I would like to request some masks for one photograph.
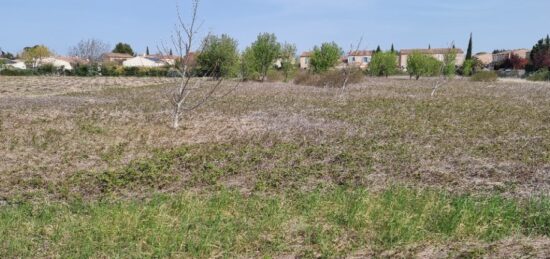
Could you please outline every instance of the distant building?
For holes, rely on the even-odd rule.
[[[477,58],[484,66],[488,66],[493,63],[493,54],[484,52],[482,52],[475,55],[474,54],[474,58]]]
[[[55,57],[49,57],[40,60],[39,65],[51,64],[52,65],[56,68],[66,70],[72,70],[73,68],[71,64],[67,61],[61,58]]]
[[[148,68],[157,67],[162,67],[167,65],[169,64],[157,58],[142,56],[137,56],[123,61],[122,65],[125,67],[150,67]]]
[[[449,54],[452,51],[456,51],[456,56],[455,65],[461,66],[464,62],[465,58],[464,51],[459,48],[434,48],[430,49],[404,49],[400,51],[399,56],[399,63],[400,67],[406,70],[407,66],[408,57],[413,53],[420,53],[428,55],[433,57],[440,61],[444,61],[445,55]]]
[[[6,62],[5,66],[9,68],[22,69],[24,70],[28,68],[24,62],[25,61],[17,60],[6,60]]]
[[[303,52],[300,56],[299,60],[300,62],[300,68],[303,69],[309,69],[310,65],[310,59],[312,55],[312,52]]]
[[[105,63],[116,63],[121,64],[125,61],[129,59],[133,58],[133,56],[128,54],[120,53],[106,53],[102,55],[102,61]]]
[[[509,50],[496,53],[492,55],[492,62],[496,64],[501,63],[515,55],[520,56],[518,57],[527,59],[529,56],[529,50],[525,49],[516,49],[514,50]]]
[[[362,69],[367,68],[371,61],[374,53],[373,51],[363,50],[361,51],[353,51],[348,53],[347,60],[346,60],[349,65],[358,67]]]
[[[176,60],[180,59],[179,58],[178,56],[168,55],[154,54],[156,55],[149,55],[145,56],[146,58],[154,60],[158,60],[172,66],[176,64]]]

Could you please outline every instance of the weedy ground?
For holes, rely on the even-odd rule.
[[[186,115],[181,130],[171,129],[169,96],[173,79],[145,78],[0,77],[0,257],[118,257],[122,256],[223,257],[336,257],[340,256],[361,257],[475,257],[507,255],[543,257],[550,249],[550,85],[521,82],[498,82],[484,83],[456,80],[443,87],[431,98],[431,80],[366,79],[342,92],[337,89],[278,83],[243,83],[230,94]]]

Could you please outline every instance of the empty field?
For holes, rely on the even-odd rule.
[[[520,82],[475,83],[459,79],[443,87],[431,98],[430,79],[368,79],[342,93],[337,89],[301,86],[279,83],[244,83],[233,93],[185,116],[181,130],[170,129],[170,79],[152,78],[108,78],[0,77],[0,257],[125,257],[257,257],[414,256],[425,257],[502,255],[543,257],[550,252],[550,85]]]

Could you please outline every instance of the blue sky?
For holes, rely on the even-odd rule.
[[[537,40],[550,33],[550,0],[527,0],[523,1],[501,0],[202,0],[199,12],[203,34],[210,32],[216,34],[226,33],[237,39],[241,49],[250,44],[260,32],[271,32],[276,34],[280,41],[295,43],[301,52],[327,41],[335,41],[345,49],[363,37],[363,49],[374,49],[378,45],[387,50],[393,42],[397,49],[406,48],[445,47],[453,40],[457,47],[466,48],[469,32],[474,33],[474,52],[513,48],[531,48]],[[69,48],[82,39],[97,38],[113,46],[120,41],[130,43],[137,52],[143,53],[148,45],[153,51],[161,42],[169,39],[176,19],[175,3],[180,2],[182,8],[190,7],[188,0],[0,0],[0,9],[3,21],[0,39],[0,48],[12,52],[18,52],[24,47],[43,43],[59,54],[66,54]]]

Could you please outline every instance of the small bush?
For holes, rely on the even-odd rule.
[[[30,76],[34,75],[34,71],[31,70],[15,69],[8,68],[0,71],[0,75],[5,76]]]
[[[37,73],[40,75],[49,75],[57,73],[58,70],[57,69],[54,65],[50,64],[45,64],[37,68]]]
[[[301,85],[314,85],[318,80],[319,76],[317,75],[312,74],[308,72],[301,72],[297,74],[294,79],[294,84]]]
[[[475,73],[471,78],[472,81],[485,82],[492,82],[497,81],[498,76],[497,75],[494,71],[482,71]]]
[[[550,71],[546,69],[543,69],[531,74],[527,79],[531,81],[550,81]]]
[[[297,75],[294,80],[294,83],[300,85],[306,85],[324,87],[340,87],[343,85],[345,78],[344,70],[330,70],[320,74],[313,74],[305,72]],[[351,84],[360,83],[364,77],[364,73],[359,69],[351,69],[347,84]]]
[[[277,70],[269,70],[267,73],[267,81],[270,82],[275,82],[284,81],[284,76],[282,72]]]

